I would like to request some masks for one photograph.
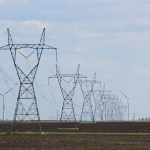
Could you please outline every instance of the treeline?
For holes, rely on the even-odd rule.
[[[140,118],[137,120],[142,121],[150,121],[150,117],[145,117],[147,118]]]

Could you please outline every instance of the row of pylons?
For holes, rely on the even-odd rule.
[[[59,70],[58,64],[56,62],[56,75],[49,77],[49,78],[57,78],[61,91],[63,98],[63,104],[61,112],[59,128],[63,127],[64,124],[67,123],[73,124],[73,127],[77,128],[77,125],[75,113],[73,101],[73,97],[75,89],[77,84],[79,84],[84,98],[80,120],[80,122],[86,120],[89,116],[90,121],[103,120],[123,120],[124,114],[126,108],[123,104],[119,98],[114,95],[112,95],[110,91],[105,90],[105,85],[101,87],[101,82],[96,80],[96,73],[92,80],[88,80],[87,77],[79,74],[80,66],[79,64],[75,74],[61,74]],[[43,49],[52,49],[56,50],[56,60],[57,58],[57,48],[51,46],[45,45],[45,27],[44,29],[39,44],[13,44],[13,42],[9,29],[7,29],[8,35],[8,45],[0,47],[0,50],[10,50],[11,54],[17,74],[20,84],[14,116],[13,121],[12,128],[12,132],[16,131],[18,126],[25,121],[30,120],[35,123],[41,134],[42,129],[37,102],[36,96],[34,88],[34,82],[36,73],[38,68],[42,53]],[[34,49],[37,53],[36,58],[37,62],[33,68],[29,72],[25,74],[23,70],[19,66],[16,61],[17,55],[18,50],[25,49],[23,48],[27,48]],[[66,90],[64,84],[67,83],[71,83],[72,81],[73,87],[68,91]],[[95,109],[93,113],[92,109],[91,96],[93,96],[95,103]],[[94,84],[100,84],[99,89],[94,89]],[[30,105],[28,106],[24,105],[25,101],[29,101]],[[33,52],[27,57],[22,54],[26,59],[31,56]],[[70,80],[66,82],[66,78],[70,78]]]

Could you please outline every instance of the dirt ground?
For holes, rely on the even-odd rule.
[[[105,122],[87,123],[77,123],[78,130],[60,130],[56,129],[59,127],[59,122],[49,121],[42,121],[41,123],[43,132],[98,132],[109,133],[107,132],[114,133],[140,133],[138,132],[146,133],[150,133],[150,122],[116,122],[118,121],[112,122]],[[34,125],[36,124],[32,123],[28,122],[30,123],[24,123],[19,125],[17,129],[14,131],[19,132],[30,131],[35,132],[39,132],[39,129]],[[12,126],[12,122],[6,122],[8,121],[2,122],[4,121],[0,122],[0,132],[11,132]],[[73,128],[76,126],[73,124],[64,124],[63,123],[62,128]]]
[[[7,134],[9,135],[0,135],[0,150],[11,149],[13,150],[18,149],[41,149],[45,150],[49,149],[60,150],[72,150],[76,149],[87,150],[93,150],[95,149],[102,150],[149,150],[150,148],[150,136],[142,135],[11,135]],[[57,129],[59,126],[59,122],[46,121],[42,121],[42,131],[47,132],[88,132],[123,133],[140,133],[138,132],[146,133],[150,133],[150,122],[104,122],[88,123],[90,124],[84,123],[78,123],[77,125],[79,129],[75,130]],[[39,130],[35,126],[35,124],[28,122],[29,123],[24,123],[19,126],[16,130],[17,132],[26,131],[38,132]],[[11,131],[12,123],[11,121],[6,121],[4,122],[0,122],[0,132],[9,132]],[[66,128],[73,127],[72,124],[65,124],[65,125],[61,127],[64,127]]]
[[[82,150],[133,150],[149,150],[150,148],[150,136],[129,136],[123,135],[125,136],[115,135],[117,136],[111,135],[61,135],[0,135],[0,148],[1,150],[10,149],[14,150],[19,149],[17,150],[22,149],[22,150],[27,149],[33,149],[48,150],[46,149],[55,150],[73,150],[77,149]]]

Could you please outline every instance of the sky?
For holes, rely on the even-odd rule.
[[[106,89],[117,95],[126,106],[128,100],[122,95],[120,91],[124,93],[129,97],[136,96],[140,96],[130,100],[130,119],[133,120],[133,113],[135,113],[135,120],[144,117],[150,117],[150,98],[150,49],[150,2],[146,0],[77,0],[64,0],[58,1],[50,0],[0,0],[0,47],[8,44],[7,28],[9,28],[14,44],[38,44],[42,34],[43,28],[46,28],[45,33],[45,44],[52,46],[57,48],[58,60],[61,72],[66,74],[70,73],[75,74],[78,64],[80,64],[80,74],[87,76],[91,80],[96,72],[96,80],[106,85]],[[48,77],[55,74],[56,52],[52,49],[43,51],[36,77],[35,90],[39,108],[40,118],[43,120],[56,118],[57,111],[60,116],[60,114],[63,100],[57,79],[51,79],[51,84],[49,88],[48,83]],[[0,75],[0,93],[4,93],[14,86],[13,92],[8,93],[5,98],[6,104],[6,118],[12,121],[16,105],[16,99],[19,89],[7,79]],[[19,83],[17,75],[10,52],[9,50],[0,50],[0,65],[15,82]],[[78,84],[74,98],[76,102],[75,112],[78,120],[81,112],[83,97]],[[28,70],[27,65],[27,60],[19,54],[17,56],[17,63],[26,71]],[[2,103],[2,95],[0,98],[0,119],[2,119],[3,106]],[[30,63],[32,67],[36,63],[35,59],[31,59]],[[27,56],[31,53],[23,49],[22,52]],[[125,113],[125,118],[127,121],[127,110]],[[94,101],[92,106],[94,110]],[[39,86],[40,90],[36,87]]]

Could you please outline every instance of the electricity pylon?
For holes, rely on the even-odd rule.
[[[76,126],[74,127],[77,128],[77,126],[75,114],[73,102],[73,97],[77,82],[82,78],[87,78],[84,76],[79,74],[80,65],[79,64],[76,72],[76,74],[61,74],[58,68],[57,63],[56,66],[56,75],[48,77],[51,78],[57,78],[61,91],[63,98],[63,105],[62,107],[60,121],[59,128],[61,128],[64,123],[72,123]],[[69,84],[72,80],[73,85],[72,89],[70,89],[67,91],[65,87],[64,83],[68,83]],[[69,81],[66,81],[66,79],[69,79]]]
[[[137,96],[131,97],[127,97],[124,93],[120,91],[127,99],[128,107],[128,122],[129,120],[129,100],[132,99],[136,97],[139,97]]]
[[[106,120],[104,121],[108,120],[109,114],[109,107],[110,97],[111,91],[108,91],[104,90],[103,93],[101,107],[102,111],[101,109],[102,116],[101,114],[101,120]],[[105,90],[105,87],[104,88]]]
[[[95,103],[94,115],[94,119],[96,122],[97,119],[102,120],[103,116],[102,118],[103,112],[102,108],[104,104],[103,100],[105,92],[105,83],[102,90],[100,85],[100,89],[99,90],[95,90],[95,88],[92,93]]]
[[[124,118],[124,114],[126,110],[127,106],[124,105],[121,101],[121,99],[118,103],[117,110],[118,116],[118,120],[123,120]]]
[[[12,132],[14,132],[20,123],[28,117],[28,118],[36,124],[40,131],[41,134],[42,129],[40,119],[39,112],[37,104],[37,101],[34,88],[34,81],[35,77],[39,64],[43,49],[53,49],[57,50],[56,48],[46,45],[45,44],[45,29],[44,27],[40,42],[39,44],[13,44],[13,39],[12,41],[11,35],[9,29],[7,29],[8,35],[8,45],[6,45],[2,47],[0,47],[0,50],[10,50],[14,64],[20,83],[19,93],[18,96],[14,116],[12,128]],[[25,74],[21,68],[18,65],[16,61],[16,54],[18,50],[23,48],[27,48],[34,49],[37,51],[37,64],[31,70],[28,74]],[[27,99],[30,103],[30,106],[28,107],[23,103],[27,101]],[[28,56],[26,57],[21,53],[25,58],[27,58],[31,56],[33,52]]]
[[[1,94],[0,92],[0,95],[4,96],[3,97],[3,122],[5,119],[5,97],[10,91],[14,89],[13,87],[12,89],[11,89],[4,94]]]
[[[83,103],[81,115],[80,122],[87,119],[87,117],[90,117],[91,121],[95,122],[94,121],[94,117],[93,113],[91,100],[91,96],[93,89],[94,85],[96,82],[96,74],[95,72],[93,79],[94,80],[86,80],[88,79],[84,80],[80,80],[78,81],[80,85],[84,100]]]

